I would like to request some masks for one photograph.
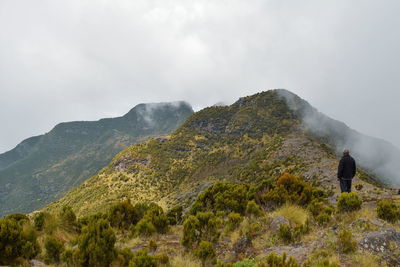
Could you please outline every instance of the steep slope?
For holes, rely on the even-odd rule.
[[[333,148],[320,141],[321,137],[310,134],[309,128],[302,123],[302,113],[290,107],[286,99],[282,94],[288,91],[273,90],[240,99],[231,106],[217,106],[204,109],[194,114],[167,139],[153,139],[147,142],[130,146],[116,156],[109,165],[98,174],[70,192],[63,198],[51,204],[47,209],[54,210],[69,204],[79,215],[105,210],[115,201],[128,198],[134,202],[149,200],[168,206],[179,204],[189,205],[199,192],[214,182],[222,180],[237,182],[253,183],[269,177],[277,177],[284,172],[302,175],[307,181],[319,184],[326,189],[337,192],[336,170],[338,159]],[[357,174],[363,180],[356,179],[355,183],[361,183],[364,187],[361,193],[365,199],[372,198],[381,192],[371,192],[373,187],[364,181],[375,179],[362,171]]]
[[[122,117],[89,121],[61,123],[45,135],[29,138],[10,151],[0,155],[0,215],[17,212],[28,212],[38,208],[62,196],[65,192],[78,185],[85,179],[95,174],[111,160],[113,156],[127,146],[137,142],[142,142],[149,138],[168,134],[179,126],[193,111],[189,105],[183,102],[174,103],[142,104],[135,107]]]

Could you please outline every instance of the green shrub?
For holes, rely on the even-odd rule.
[[[201,241],[199,245],[194,252],[194,253],[202,262],[203,266],[207,265],[205,264],[208,263],[214,263],[216,260],[216,253],[211,243],[207,241]]]
[[[120,264],[117,266],[129,266],[129,262],[130,262],[134,255],[130,249],[126,248],[119,250],[118,253],[117,258],[117,262]]]
[[[45,240],[44,246],[46,250],[45,259],[46,263],[58,263],[60,260],[61,253],[63,252],[64,248],[64,243],[51,236],[49,238],[48,236]]]
[[[243,217],[238,213],[229,213],[228,216],[227,226],[226,227],[228,231],[232,231],[239,227],[240,223],[243,221]]]
[[[135,228],[135,233],[139,236],[143,236],[147,237],[152,235],[156,233],[157,231],[157,230],[153,224],[149,219],[145,218],[142,218],[137,224]]]
[[[268,255],[265,260],[264,260],[258,264],[258,267],[299,267],[299,265],[297,261],[293,258],[291,257],[288,259],[285,253],[281,256],[278,255],[274,253],[272,253]]]
[[[157,261],[156,257],[149,255],[146,250],[138,250],[133,256],[129,264],[129,267],[157,267]]]
[[[296,176],[286,173],[284,173],[276,182],[276,186],[261,196],[259,201],[268,208],[275,208],[280,206],[286,203],[294,204],[304,206],[308,204],[315,198],[324,196],[323,191],[321,194],[321,190],[315,190],[307,183]]]
[[[395,204],[392,200],[380,200],[377,205],[377,213],[378,217],[389,222],[394,223],[400,220],[400,207]]]
[[[65,227],[69,230],[75,230],[77,226],[76,216],[71,207],[69,206],[64,206],[61,211],[59,215],[60,218],[64,226]]]
[[[263,211],[261,209],[256,203],[254,200],[252,200],[248,202],[246,208],[246,215],[251,216],[253,216],[258,217],[263,215]]]
[[[8,218],[9,219],[3,218],[5,219],[0,219],[0,263],[5,265],[11,263],[19,258],[30,259],[36,256],[40,252],[40,248],[37,242],[37,237],[35,231],[28,224],[24,224],[20,221]]]
[[[116,237],[108,221],[103,219],[99,219],[90,221],[87,226],[84,226],[81,233],[78,238],[78,242],[79,254],[81,261],[81,266],[108,266],[114,259],[116,255],[116,252],[114,248]]]
[[[158,263],[165,266],[169,266],[170,261],[168,255],[164,253],[163,254],[157,255],[156,258]]]
[[[183,226],[183,233],[182,244],[187,248],[191,249],[195,246],[200,243],[201,240],[206,240],[210,242],[216,242],[219,237],[219,233],[217,227],[218,226],[217,219],[212,212],[200,212],[195,216],[191,215],[184,221]]]
[[[339,251],[341,251],[343,253],[351,253],[356,251],[357,249],[357,243],[354,239],[353,241],[353,236],[351,232],[346,230],[339,232],[337,244]]]
[[[208,188],[202,193],[198,196],[192,207],[191,212],[193,215],[201,211],[213,211],[211,212],[223,211],[226,213],[234,212],[244,214],[246,208],[247,202],[247,195],[249,186],[244,184],[236,184],[224,182],[217,182]]]
[[[5,219],[11,219],[21,224],[28,223],[30,222],[29,218],[24,214],[18,213],[14,213],[16,214],[11,214],[6,216]]]
[[[359,210],[361,209],[362,201],[358,194],[354,192],[350,193],[345,192],[340,195],[337,203],[337,207],[339,212],[347,212]]]
[[[246,259],[239,261],[233,264],[233,267],[251,267],[256,266],[256,261],[252,259]]]
[[[108,214],[108,218],[110,222],[111,225],[116,228],[123,229],[128,229],[132,224],[136,224],[141,218],[139,220],[138,215],[139,214],[136,214],[134,206],[131,203],[129,199],[124,201],[114,204],[111,208]]]
[[[158,247],[156,242],[154,240],[150,240],[148,245],[149,251],[153,252],[157,250],[157,246]]]
[[[303,263],[303,267],[340,267],[340,265],[331,261],[329,258],[331,256],[331,252],[329,251],[324,250],[321,250],[317,251],[307,259],[307,261]]]
[[[278,235],[279,238],[286,243],[290,243],[294,241],[294,237],[292,233],[292,230],[290,226],[286,224],[282,224],[281,226],[280,224]]]
[[[47,217],[50,215],[44,212],[39,212],[35,214],[33,218],[33,223],[36,230],[41,231],[42,231],[45,225],[46,217]]]
[[[181,224],[182,223],[183,207],[181,206],[177,206],[168,211],[166,215],[168,219],[168,223],[171,225]]]

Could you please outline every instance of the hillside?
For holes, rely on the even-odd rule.
[[[312,108],[309,104],[287,91],[281,90],[272,90],[251,96],[242,98],[230,106],[217,106],[204,109],[194,114],[168,138],[156,139],[128,147],[117,155],[107,167],[70,192],[66,196],[50,205],[48,210],[54,210],[66,205],[71,206],[79,215],[107,210],[116,200],[130,199],[134,202],[145,201],[155,201],[165,207],[171,207],[177,204],[188,206],[199,193],[216,181],[227,181],[243,183],[255,183],[270,177],[277,177],[286,171],[304,177],[307,182],[321,185],[324,189],[338,192],[338,184],[336,178],[337,159],[333,142],[323,142],[323,140],[335,140],[341,133],[330,132],[317,136],[304,121],[304,111]],[[385,180],[360,169],[355,183],[363,185],[362,195],[365,200],[376,198],[381,191],[372,190],[373,186],[365,181],[381,184]],[[297,109],[293,107],[293,103],[297,103]],[[335,201],[335,196],[331,196],[331,201]],[[287,101],[290,95],[292,102]]]
[[[63,196],[65,192],[76,186],[89,177],[95,174],[104,166],[120,151],[127,146],[138,142],[142,142],[151,137],[166,135],[178,127],[193,111],[189,105],[183,102],[174,103],[139,104],[122,117],[103,119],[96,121],[82,121],[63,123],[57,125],[49,132],[43,135],[30,138],[22,142],[12,150],[0,155],[0,216],[10,213],[21,212],[28,212],[41,207]]]

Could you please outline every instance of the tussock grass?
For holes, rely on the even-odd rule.
[[[171,267],[181,267],[185,266],[196,267],[202,267],[202,265],[200,261],[196,259],[192,256],[188,254],[179,254],[177,255],[171,259]]]
[[[309,212],[303,208],[295,205],[286,204],[277,210],[273,213],[273,216],[280,216],[284,217],[290,221],[294,226],[298,226],[305,225],[310,216]]]

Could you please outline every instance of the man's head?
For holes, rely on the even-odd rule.
[[[346,148],[343,152],[344,157],[345,156],[350,154],[350,151],[347,149]]]

